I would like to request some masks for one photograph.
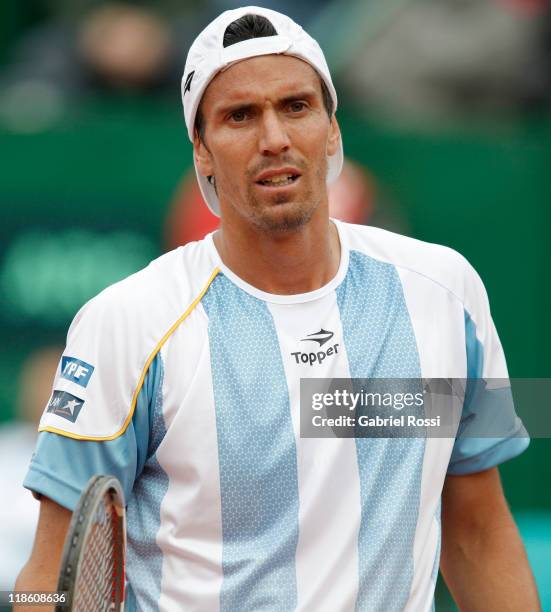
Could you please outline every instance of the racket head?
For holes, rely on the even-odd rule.
[[[98,475],[91,478],[82,494],[74,511],[66,538],[61,564],[57,590],[66,592],[70,606],[69,610],[76,612],[103,611],[122,611],[124,606],[126,531],[124,494],[118,479],[113,476]],[[56,612],[67,611],[67,607],[58,606]]]

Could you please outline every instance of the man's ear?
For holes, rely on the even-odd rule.
[[[340,138],[341,138],[339,125],[336,119],[335,114],[333,114],[330,121],[330,125],[327,143],[327,155],[331,156],[337,153],[339,145]]]
[[[206,177],[211,176],[214,174],[211,155],[203,140],[196,131],[194,135],[194,156],[195,162],[200,174]]]

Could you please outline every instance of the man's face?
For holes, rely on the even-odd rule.
[[[308,222],[320,204],[327,204],[327,156],[336,153],[340,136],[335,118],[329,119],[323,103],[320,78],[311,66],[298,58],[282,55],[267,55],[240,61],[216,76],[206,89],[201,105],[205,131],[202,142],[196,134],[194,146],[196,162],[202,175],[214,175],[223,220],[230,223],[232,219],[247,220],[263,230],[278,231],[296,229]]]

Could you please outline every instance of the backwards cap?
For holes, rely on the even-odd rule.
[[[208,85],[218,72],[241,60],[262,55],[275,54],[284,54],[294,56],[307,62],[315,69],[325,83],[333,101],[334,109],[337,109],[337,96],[324,55],[318,43],[290,18],[273,10],[252,6],[248,6],[224,12],[213,21],[197,36],[188,53],[181,88],[185,119],[189,137],[193,143],[196,113],[203,95]],[[226,28],[234,21],[247,14],[260,15],[269,20],[275,28],[277,35],[249,39],[224,47],[223,40]],[[220,212],[219,201],[214,188],[205,177],[200,174],[195,163],[195,168],[202,195],[213,213],[219,216]],[[342,139],[337,153],[328,158],[327,184],[333,182],[340,174],[343,162]]]

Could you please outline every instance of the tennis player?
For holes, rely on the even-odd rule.
[[[51,396],[40,424],[40,436],[24,485],[41,498],[41,512],[33,554],[18,578],[18,590],[54,590],[65,531],[81,490],[94,473],[114,474],[122,483],[128,504],[127,610],[260,612],[431,611],[439,566],[461,610],[539,610],[538,598],[524,548],[504,498],[496,465],[523,452],[529,442],[503,388],[495,390],[510,421],[509,434],[495,438],[469,438],[467,427],[484,419],[484,403],[465,403],[457,437],[307,438],[300,435],[300,378],[506,378],[507,369],[482,282],[464,258],[452,250],[373,228],[340,223],[328,217],[327,183],[338,177],[344,155],[336,116],[337,97],[323,53],[316,42],[288,17],[267,9],[250,7],[224,12],[199,34],[189,51],[182,82],[184,112],[199,183],[206,203],[222,219],[219,232],[160,257],[145,269],[102,292],[83,307],[72,323]]]

